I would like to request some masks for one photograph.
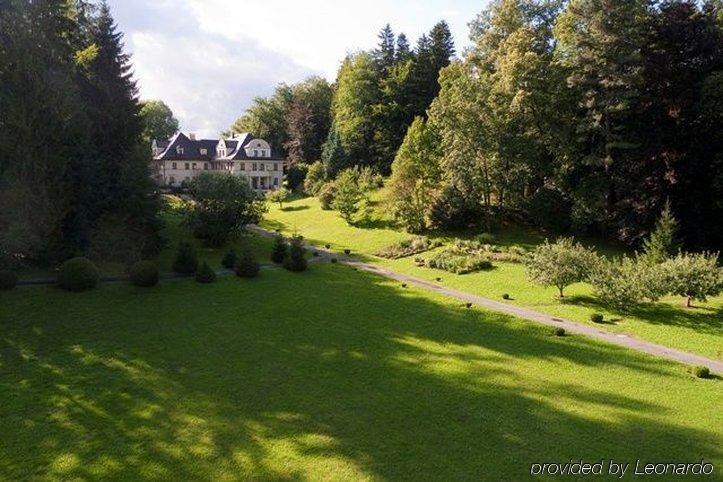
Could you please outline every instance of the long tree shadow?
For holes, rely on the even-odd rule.
[[[654,324],[686,327],[702,333],[719,334],[723,331],[723,309],[712,306],[698,306],[693,309],[680,308],[667,303],[657,302],[654,303],[642,303],[631,308],[626,312],[619,312],[619,316],[631,315],[648,323]],[[609,308],[593,296],[581,295],[567,297],[565,303],[597,309]]]
[[[148,292],[117,286],[74,297],[48,290],[12,294],[0,307],[0,414],[0,474],[7,478],[242,479],[370,478],[456,480],[460,479],[517,480],[528,475],[532,462],[611,459],[620,460],[721,460],[721,434],[710,428],[685,426],[686,417],[703,417],[717,395],[713,380],[702,386],[683,376],[679,367],[612,346],[594,343],[579,337],[550,337],[544,329],[502,315],[469,310],[398,288],[378,277],[328,265],[299,276],[278,271],[249,283],[228,279],[207,288],[180,281]],[[684,415],[672,388],[701,391]],[[645,387],[657,381],[663,393]]]

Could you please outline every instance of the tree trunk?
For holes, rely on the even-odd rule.
[[[692,306],[691,302],[692,298],[691,297],[687,297],[686,302],[686,307],[690,308]]]
[[[564,296],[563,291],[564,287],[559,287],[558,285],[559,294],[559,298],[564,298]]]

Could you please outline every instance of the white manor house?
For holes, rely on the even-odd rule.
[[[274,190],[282,185],[285,160],[278,156],[275,156],[269,143],[262,139],[256,138],[250,133],[235,134],[229,139],[197,139],[194,134],[185,135],[179,132],[168,140],[153,140],[152,144],[154,177],[162,187],[181,187],[183,183],[206,171],[220,171],[235,175],[243,175],[248,179],[251,187],[256,191]]]

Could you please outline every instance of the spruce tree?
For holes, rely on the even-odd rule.
[[[396,45],[395,60],[398,62],[402,62],[408,60],[412,57],[412,54],[409,42],[405,34],[401,33],[397,36]]]
[[[327,178],[332,178],[336,177],[337,173],[350,166],[349,160],[346,152],[342,144],[340,136],[335,124],[332,124],[327,140],[322,149],[322,160]]]
[[[274,240],[274,243],[272,249],[272,253],[271,258],[273,262],[279,264],[283,263],[287,255],[288,249],[287,243],[283,236],[277,235]]]
[[[288,253],[284,260],[284,268],[290,271],[298,272],[305,271],[308,265],[305,255],[305,250],[303,246],[303,239],[299,236],[295,236],[290,239]]]
[[[384,28],[378,34],[379,41],[377,49],[373,53],[376,64],[381,73],[384,74],[390,69],[395,62],[396,57],[395,48],[395,36],[389,24],[386,24]]]
[[[666,201],[660,216],[657,221],[654,229],[649,238],[644,241],[644,252],[646,259],[653,263],[662,263],[675,254],[680,245],[677,239],[678,223],[673,214],[670,206],[670,202]]]

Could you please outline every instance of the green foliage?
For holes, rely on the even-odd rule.
[[[201,264],[195,274],[195,280],[200,283],[207,284],[212,283],[216,281],[216,273],[205,260]]]
[[[329,181],[323,185],[317,194],[318,200],[319,198],[320,205],[323,210],[331,210],[336,192],[336,186],[333,181]]]
[[[432,128],[428,126],[422,118],[417,117],[409,128],[391,167],[392,173],[390,180],[387,201],[395,218],[410,232],[419,232],[427,228],[427,211],[431,203],[438,184],[440,175],[439,166],[439,143]]]
[[[336,179],[334,184],[335,188],[335,194],[332,203],[333,209],[339,212],[341,216],[347,223],[351,224],[354,216],[360,209],[359,203],[363,198],[363,193],[359,187],[357,174],[353,169],[348,169],[341,172]]]
[[[317,195],[326,181],[326,173],[324,165],[320,160],[310,165],[306,174],[306,176],[303,182],[304,191],[308,194],[313,196]]]
[[[453,186],[446,186],[435,198],[430,207],[428,215],[430,225],[435,228],[446,230],[455,230],[467,228],[479,221],[483,214],[478,201],[474,199],[474,196],[470,197],[461,190]]]
[[[594,323],[599,324],[603,323],[604,319],[604,315],[600,313],[594,313],[590,315],[590,321]]]
[[[489,258],[483,255],[469,252],[456,246],[452,246],[441,251],[428,260],[427,264],[429,267],[443,270],[458,274],[465,274],[483,270],[493,269],[493,265]]]
[[[622,311],[628,310],[636,304],[647,299],[653,301],[666,294],[666,288],[667,280],[665,272],[661,266],[648,263],[644,258],[623,256],[621,259],[611,260],[600,258],[591,271],[589,281],[593,285],[596,296],[604,304]]]
[[[229,269],[233,269],[236,263],[237,257],[236,251],[232,249],[227,251],[223,258],[221,263],[224,268]]]
[[[96,287],[99,280],[99,272],[96,266],[89,260],[83,257],[76,257],[66,261],[58,268],[57,277],[57,285],[62,289],[68,291],[78,292],[91,290]]]
[[[279,264],[283,263],[287,256],[289,247],[284,237],[280,235],[276,235],[274,239],[274,243],[272,249],[271,260],[275,263]]]
[[[198,259],[195,247],[189,241],[180,241],[172,266],[173,271],[180,274],[194,274],[198,268]]]
[[[530,281],[543,286],[556,286],[560,297],[564,296],[564,288],[574,283],[584,281],[589,277],[591,269],[596,263],[596,254],[570,238],[559,238],[554,244],[546,241],[535,249],[526,260],[527,273]]]
[[[236,262],[234,269],[237,276],[245,278],[253,278],[258,276],[261,267],[254,257],[252,253],[249,249],[244,249]]]
[[[307,261],[305,255],[305,250],[303,246],[303,238],[299,236],[292,236],[289,241],[289,247],[288,252],[283,262],[284,268],[290,271],[297,272],[305,271],[307,268]]]
[[[18,282],[18,276],[14,271],[6,270],[0,270],[0,291],[14,289]]]
[[[193,231],[194,236],[211,246],[223,246],[232,235],[237,233],[246,225],[252,223],[258,223],[266,209],[265,203],[257,198],[245,178],[221,173],[204,172],[190,181],[188,185],[189,191],[194,200],[192,207],[188,212],[186,221]]]
[[[277,86],[273,95],[267,98],[261,97],[255,97],[251,105],[242,116],[238,118],[230,128],[231,132],[239,133],[248,132],[267,141],[276,149],[282,150],[282,155],[288,154],[285,150],[290,140],[289,125],[289,117],[294,101],[294,91],[292,87],[282,83]]]
[[[290,191],[284,187],[280,187],[270,191],[266,193],[266,200],[274,203],[278,203],[280,208],[283,208],[283,204],[290,196]]]
[[[305,179],[307,175],[310,165],[306,163],[300,162],[296,162],[289,167],[286,177],[288,189],[295,192],[303,188]]]
[[[493,244],[496,240],[496,238],[492,233],[484,232],[477,236],[477,239],[480,243],[485,244]]]
[[[437,241],[433,241],[424,236],[414,236],[414,237],[400,241],[392,245],[386,247],[374,253],[378,256],[389,259],[398,259],[427,251],[441,245],[441,242]]]
[[[132,284],[139,287],[152,287],[157,285],[159,281],[159,270],[157,265],[154,261],[142,260],[131,265],[129,272],[129,277]]]
[[[292,93],[293,99],[287,115],[288,134],[289,139],[284,146],[288,153],[288,158],[292,163],[303,162],[312,162],[321,157],[323,144],[327,138],[331,119],[330,113],[332,94],[332,88],[324,78],[318,77],[311,77],[298,84],[292,85]]]
[[[170,108],[161,100],[142,101],[139,114],[143,128],[142,137],[145,144],[150,145],[153,140],[167,140],[179,130],[179,122],[174,116]]]
[[[335,124],[333,124],[329,132],[328,137],[323,146],[321,157],[321,161],[324,167],[325,177],[333,179],[341,171],[349,167],[351,163],[349,158],[342,144],[341,139]]]
[[[671,210],[670,203],[667,201],[653,231],[643,244],[645,257],[652,263],[661,263],[665,261],[675,254],[679,248],[679,244],[676,239],[678,224]]]
[[[564,328],[560,327],[557,327],[553,329],[552,333],[556,336],[561,337],[566,335],[566,332]]]
[[[686,306],[690,306],[692,300],[706,301],[708,297],[720,294],[723,290],[723,270],[718,265],[718,253],[679,253],[678,255],[665,262],[663,266],[666,276],[665,284],[671,294],[686,297]]]
[[[691,370],[694,376],[698,378],[705,379],[710,378],[711,374],[710,375],[710,370],[708,367],[704,366],[694,366]]]

